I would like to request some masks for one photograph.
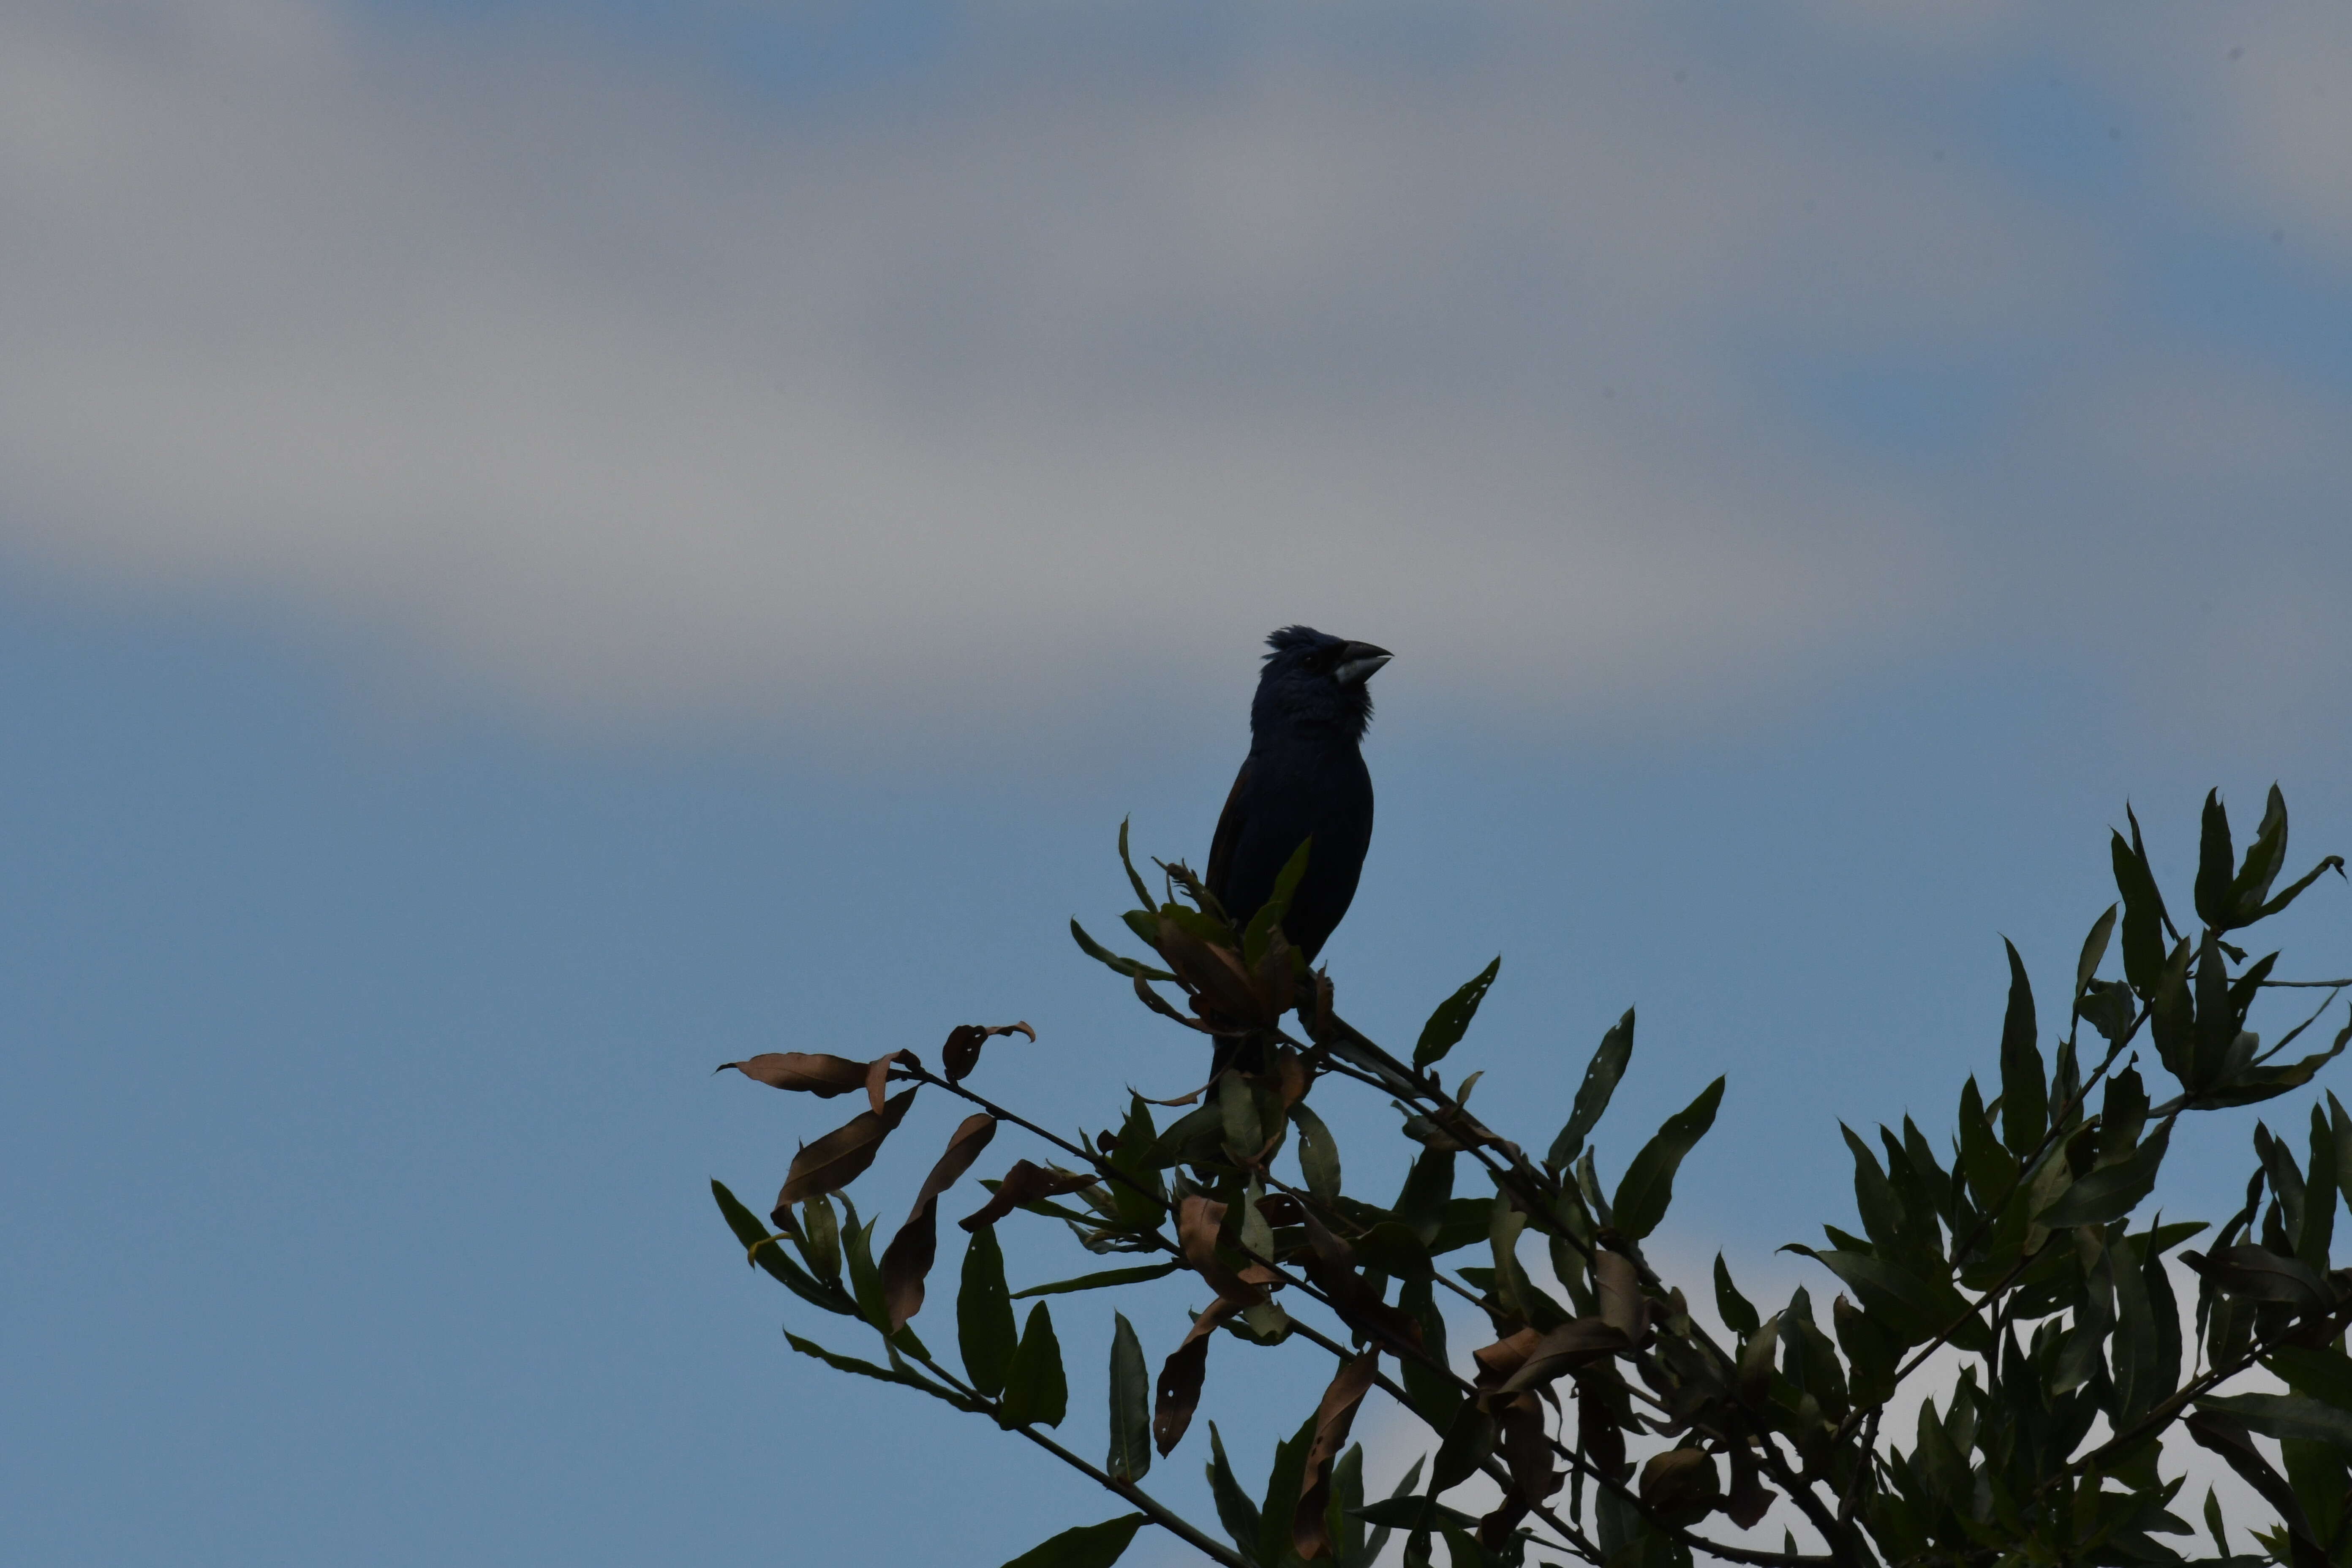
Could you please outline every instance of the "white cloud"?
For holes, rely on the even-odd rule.
[[[1301,14],[1173,66],[1139,33],[1052,15],[972,18],[967,48],[930,73],[778,101],[548,27],[378,29],[318,0],[16,6],[0,23],[0,188],[13,281],[0,309],[0,540],[21,561],[101,584],[258,593],[565,711],[621,718],[669,710],[1009,714],[1232,679],[1251,638],[1297,617],[1382,640],[1450,696],[1538,713],[1724,700],[1963,636],[1990,570],[1945,497],[1891,468],[1860,467],[1758,366],[1775,355],[1950,354],[2062,330],[2098,297],[2103,242],[2079,217],[1974,163],[1931,164],[1868,71],[1916,71],[1922,48],[1997,49],[2000,32],[1937,17],[1823,34],[1818,65],[1749,69],[1675,12],[1466,13],[1434,47],[1392,16],[1360,29]]]

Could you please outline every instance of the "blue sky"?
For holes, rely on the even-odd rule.
[[[2207,786],[2251,820],[2273,778],[2295,807],[2295,860],[2352,847],[2344,596],[2352,581],[2352,204],[2339,177],[2352,27],[2326,7],[1271,8],[206,4],[20,5],[0,19],[0,1013],[9,1035],[0,1509],[44,1563],[1001,1560],[1109,1506],[990,1434],[790,1357],[775,1326],[812,1316],[733,1256],[704,1184],[763,1198],[824,1112],[708,1069],[760,1049],[930,1050],[958,1021],[1034,1021],[982,1070],[1065,1125],[1192,1084],[1199,1061],[1067,943],[1064,921],[1115,925],[1118,819],[1152,852],[1199,856],[1239,753],[1258,637],[1298,618],[1393,647],[1369,747],[1381,817],[1361,897],[1328,955],[1351,1017],[1395,1037],[1498,951],[1503,974],[1461,1059],[1512,1085],[1511,1131],[1547,1139],[1601,1030],[1630,1004],[1643,1023],[1604,1161],[1720,1072],[1731,1089],[1661,1246],[1793,1283],[1772,1247],[1851,1213],[1834,1121],[1935,1116],[1996,1043],[2006,933],[2053,992],[2107,890],[2104,832],[2133,800],[2177,886]],[[1209,1413],[1292,1426],[1315,1393],[1217,1347]],[[1077,1297],[1055,1315],[1076,1373],[1073,1443],[1095,1447],[1108,1310]],[[2218,1213],[2245,1158],[2241,1122],[2180,1150],[2181,1207]],[[2296,917],[2294,967],[2347,973],[2345,891]],[[1385,1186],[1382,1109],[1333,1114],[1353,1174]],[[901,1152],[856,1189],[893,1222],[920,1174]],[[1033,1233],[1012,1254],[1024,1280],[1076,1271],[1075,1248]],[[1137,1325],[1155,1357],[1182,1326],[1174,1288]],[[1197,1493],[1197,1437],[1153,1474],[1174,1500]],[[907,1142],[944,1136],[948,1108],[919,1106]]]

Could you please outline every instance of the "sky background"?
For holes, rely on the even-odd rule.
[[[1201,1055],[1069,945],[1065,921],[1116,928],[1119,818],[1147,853],[1199,858],[1240,753],[1260,637],[1297,619],[1393,648],[1369,745],[1381,821],[1358,904],[1327,953],[1349,1016],[1395,1040],[1496,952],[1503,973],[1458,1063],[1492,1069],[1486,1114],[1525,1142],[1547,1142],[1602,1029],[1638,1004],[1634,1067],[1599,1144],[1606,1166],[1718,1072],[1730,1090],[1658,1246],[1690,1268],[1721,1247],[1759,1296],[1807,1278],[1772,1247],[1853,1213],[1836,1121],[1947,1122],[1959,1081],[1994,1060],[2009,935],[2054,997],[2109,889],[2105,834],[2133,801],[2172,888],[2184,888],[2199,799],[2218,784],[2249,826],[2273,779],[2295,808],[2294,863],[2352,846],[2352,14],[2330,5],[1251,5],[12,0],[0,10],[0,1018],[12,1084],[0,1103],[0,1507],[23,1560],[60,1564],[1003,1561],[1108,1500],[973,1422],[792,1357],[776,1322],[856,1342],[743,1266],[708,1199],[712,1175],[764,1206],[796,1145],[841,1118],[709,1068],[765,1049],[932,1052],[954,1023],[1031,1020],[1039,1042],[992,1045],[982,1076],[1063,1127],[1195,1084]],[[1297,1424],[1320,1380],[1220,1342],[1203,1411],[1234,1430]],[[2244,1173],[2249,1116],[2181,1141],[2174,1212],[2220,1217]],[[1055,1312],[1073,1367],[1072,1446],[1098,1448],[1107,1305],[1073,1296]],[[926,1101],[855,1194],[892,1227],[954,1112]],[[2289,973],[2347,973],[2347,892],[2327,886],[2292,921]],[[1326,1109],[1366,1192],[1391,1186],[1383,1108]],[[1016,1285],[1084,1270],[1085,1254],[1035,1227],[1006,1232]],[[1183,1329],[1176,1284],[1131,1314],[1155,1363]],[[1204,1426],[1149,1483],[1195,1500]],[[1405,1458],[1370,1415],[1376,1483]]]

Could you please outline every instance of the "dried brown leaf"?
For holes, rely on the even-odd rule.
[[[1250,1028],[1271,1027],[1279,1016],[1261,994],[1237,953],[1228,947],[1209,943],[1163,915],[1159,922],[1160,950],[1194,1000],[1196,1007],[1204,1017]]]
[[[1577,1370],[1633,1348],[1634,1342],[1620,1329],[1598,1317],[1584,1317],[1571,1321],[1543,1334],[1527,1352],[1521,1364],[1505,1378],[1502,1386],[1509,1394],[1539,1387]]]
[[[1601,1318],[1638,1344],[1648,1327],[1650,1303],[1641,1291],[1637,1268],[1632,1260],[1616,1252],[1604,1250],[1596,1253],[1592,1264]]]
[[[1686,1525],[1697,1522],[1721,1503],[1720,1479],[1712,1457],[1697,1448],[1675,1448],[1653,1456],[1643,1468],[1638,1487],[1643,1510],[1673,1524]]]
[[[829,1054],[787,1052],[761,1054],[745,1061],[722,1064],[719,1070],[734,1068],[747,1077],[782,1089],[812,1093],[819,1098],[830,1098],[862,1088],[866,1073],[866,1064]]]
[[[1523,1327],[1508,1336],[1473,1352],[1473,1359],[1478,1368],[1476,1383],[1483,1389],[1500,1389],[1524,1364],[1542,1338],[1538,1331],[1531,1328]]]
[[[817,1194],[840,1190],[871,1164],[883,1141],[902,1119],[917,1090],[911,1088],[890,1099],[879,1112],[870,1109],[797,1152],[777,1202],[776,1210],[786,1215],[793,1205]],[[771,1215],[772,1222],[782,1230],[790,1219]]]
[[[1213,1080],[1209,1084],[1205,1084],[1181,1096],[1166,1099],[1154,1099],[1141,1096],[1129,1085],[1129,1093],[1143,1100],[1146,1104],[1165,1107],[1191,1106],[1196,1103],[1202,1095],[1213,1086]],[[1192,1020],[1179,1020],[1191,1024]]]
[[[1728,1451],[1734,1482],[1724,1507],[1727,1516],[1741,1530],[1753,1528],[1765,1515],[1779,1495],[1761,1484],[1757,1457],[1744,1441],[1735,1444]]]
[[[1311,1083],[1311,1076],[1302,1055],[1291,1047],[1285,1046],[1278,1048],[1276,1056],[1271,1086],[1280,1100],[1286,1117],[1291,1107],[1305,1099]]]
[[[1519,1523],[1531,1511],[1528,1504],[1515,1493],[1505,1498],[1497,1507],[1481,1519],[1476,1534],[1477,1541],[1490,1552],[1499,1553],[1507,1546]]]
[[[1133,982],[1136,994],[1151,1011],[1196,1031],[1213,1034],[1216,1032],[1212,1026],[1179,1012],[1139,975]]]
[[[1301,1262],[1310,1279],[1324,1294],[1334,1310],[1350,1328],[1382,1344],[1401,1359],[1416,1356],[1423,1347],[1420,1326],[1410,1314],[1381,1299],[1358,1271],[1354,1249],[1322,1225],[1312,1210],[1299,1205],[1299,1220],[1307,1231],[1311,1248]]]
[[[1183,1199],[1178,1214],[1178,1237],[1186,1263],[1221,1297],[1240,1307],[1253,1306],[1264,1299],[1264,1290],[1235,1271],[1217,1256],[1216,1246],[1228,1206],[1195,1194]]]
[[[921,1069],[919,1058],[912,1052],[901,1049],[887,1053],[866,1065],[864,1081],[871,1109],[878,1114],[882,1110],[888,1071],[894,1065],[907,1067],[919,1073]]]
[[[969,1233],[994,1224],[1023,1205],[1074,1192],[1094,1184],[1097,1178],[1090,1174],[1043,1168],[1024,1158],[1010,1168],[985,1206],[958,1223]]]
[[[1239,1307],[1240,1303],[1220,1299],[1199,1315],[1185,1338],[1165,1361],[1157,1383],[1153,1434],[1158,1453],[1164,1458],[1181,1439],[1197,1408],[1202,1388],[1209,1340],[1214,1330]]]
[[[1515,1494],[1531,1505],[1546,1500],[1558,1490],[1565,1477],[1554,1468],[1552,1449],[1545,1429],[1542,1401],[1533,1393],[1522,1393],[1490,1400],[1490,1406],[1500,1429],[1498,1449],[1511,1476]]]
[[[1327,1517],[1334,1463],[1345,1443],[1356,1412],[1377,1376],[1378,1351],[1367,1351],[1342,1364],[1326,1391],[1317,1411],[1315,1433],[1307,1456],[1292,1525],[1292,1542],[1300,1558],[1311,1560],[1331,1552]]]
[[[936,1212],[939,1198],[964,1174],[995,1133],[997,1122],[985,1113],[970,1116],[960,1125],[922,1186],[908,1219],[887,1247],[878,1267],[884,1301],[894,1333],[921,1310],[925,1281],[936,1254]]]
[[[992,1037],[1023,1032],[1033,1044],[1037,1037],[1034,1029],[1024,1021],[1011,1025],[988,1026],[961,1024],[952,1030],[942,1048],[944,1074],[949,1082],[959,1082],[976,1068],[983,1043]]]

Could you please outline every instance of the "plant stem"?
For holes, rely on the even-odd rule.
[[[1029,1425],[1010,1423],[1003,1419],[1001,1401],[988,1400],[926,1357],[911,1358],[985,1413],[996,1418],[1001,1426],[1024,1436],[1131,1504],[1155,1524],[1175,1535],[1228,1568],[1250,1568],[1238,1552],[1215,1542],[1145,1492],[1132,1481],[1112,1476],[1073,1453]]]

